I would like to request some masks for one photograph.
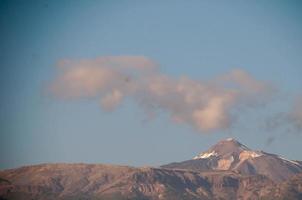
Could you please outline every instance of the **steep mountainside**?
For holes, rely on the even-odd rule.
[[[266,176],[273,180],[278,182],[286,180],[292,176],[298,173],[302,173],[302,166],[301,162],[288,160],[277,155],[271,154],[261,151],[255,151],[250,149],[244,145],[235,140],[230,138],[230,139],[223,140],[213,146],[208,150],[197,155],[193,159],[177,163],[172,163],[167,165],[161,166],[165,168],[186,169],[201,171],[222,170],[230,170],[235,171],[242,174],[248,175],[261,174]]]

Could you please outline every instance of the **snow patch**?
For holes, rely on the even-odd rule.
[[[218,156],[218,154],[214,151],[213,151],[209,153],[205,153],[199,154],[199,155],[194,157],[193,159],[203,159],[208,158],[212,156]]]
[[[241,161],[252,158],[256,158],[262,156],[263,154],[258,152],[252,151],[244,151],[240,153],[239,157],[240,161]]]
[[[280,156],[277,156],[284,161],[289,162],[296,165],[300,166],[300,164],[294,161],[286,159]]]

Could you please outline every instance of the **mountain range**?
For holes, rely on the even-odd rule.
[[[159,167],[135,167],[99,164],[69,164],[65,163],[53,164],[43,164],[4,170],[0,171],[0,199],[44,200],[57,199],[67,200],[72,199],[121,200],[199,200],[224,199],[228,200],[237,199],[245,200],[250,199],[302,199],[302,162],[286,159],[274,154],[252,150],[234,139],[230,138],[219,142],[206,151],[199,154],[193,158],[186,161],[167,164]]]

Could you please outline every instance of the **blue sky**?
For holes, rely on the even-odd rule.
[[[139,166],[146,165],[158,165],[174,161],[187,160],[223,138],[234,137],[251,148],[260,149],[294,159],[302,159],[301,130],[294,133],[288,133],[281,128],[270,132],[259,127],[264,117],[272,113],[285,112],[290,106],[292,100],[302,92],[302,38],[301,13],[302,5],[300,1],[233,1],[229,2],[213,1],[88,1],[30,1],[24,2],[0,1],[0,23],[1,27],[0,48],[1,83],[0,142],[0,169],[47,162],[78,162],[123,164]],[[257,79],[268,81],[281,92],[273,98],[277,100],[263,110],[242,112],[235,129],[223,130],[209,134],[200,133],[189,126],[172,123],[169,119],[168,114],[164,112],[152,120],[147,120],[144,113],[135,102],[130,99],[123,102],[119,108],[109,113],[102,110],[96,100],[86,99],[61,100],[44,91],[56,75],[56,63],[62,59],[93,59],[100,56],[118,56],[120,55],[134,55],[145,56],[159,63],[161,73],[176,78],[185,75],[193,79],[209,80],[236,68],[243,69]],[[269,137],[277,138],[270,144],[266,142]]]

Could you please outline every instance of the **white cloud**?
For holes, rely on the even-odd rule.
[[[100,98],[101,104],[104,109],[109,111],[114,109],[122,102],[125,97],[130,97],[146,110],[151,112],[158,109],[162,110],[170,114],[172,121],[179,123],[189,124],[202,132],[210,132],[216,130],[229,128],[234,123],[234,119],[232,115],[232,110],[238,106],[247,103],[253,103],[258,101],[259,97],[271,93],[271,88],[267,83],[257,80],[245,71],[237,69],[213,79],[212,81],[199,81],[191,79],[187,77],[175,78],[160,73],[157,65],[154,61],[142,56],[108,56],[94,59],[82,60],[75,61],[71,60],[66,60],[59,62],[58,75],[50,86],[52,93],[59,97],[68,98],[91,97]]]

